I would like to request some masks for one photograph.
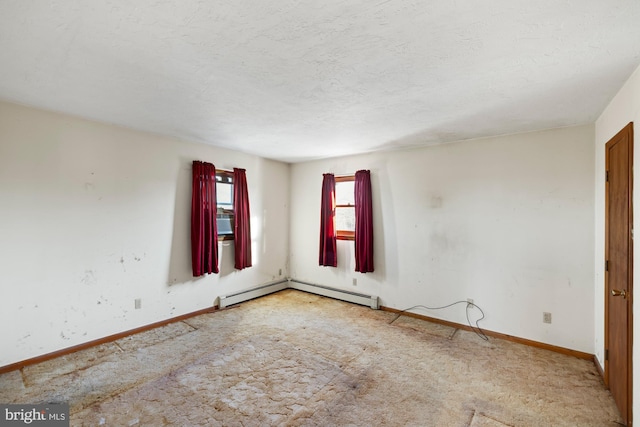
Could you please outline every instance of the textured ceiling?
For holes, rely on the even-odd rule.
[[[224,0],[101,0],[0,0],[0,95],[3,99],[290,162],[402,147],[424,145],[593,122],[636,67],[640,64],[640,0],[505,0],[473,1],[344,0],[260,1]]]

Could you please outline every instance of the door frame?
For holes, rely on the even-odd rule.
[[[634,293],[633,288],[633,175],[633,155],[634,151],[633,138],[633,122],[630,122],[605,144],[605,169],[608,174],[609,164],[608,146],[627,134],[629,141],[629,169],[628,198],[629,202],[628,209],[629,214],[628,225],[630,232],[628,238],[629,250],[627,262],[628,266],[628,278],[629,302],[627,322],[627,382],[628,386],[627,397],[627,417],[628,427],[632,426],[633,402],[633,308]],[[605,350],[604,371],[604,380],[606,387],[610,384],[608,352],[609,347],[609,307],[608,300],[610,291],[608,275],[605,270],[604,297],[604,346]],[[605,263],[609,258],[609,182],[606,178],[605,187],[605,256]]]

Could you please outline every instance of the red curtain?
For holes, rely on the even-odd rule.
[[[234,168],[234,173],[233,177],[234,185],[234,195],[233,206],[235,218],[234,229],[235,251],[235,268],[240,270],[252,266],[251,249],[250,216],[250,210],[245,169]]]
[[[319,265],[337,267],[337,245],[335,219],[335,178],[333,174],[324,174],[323,179],[321,203],[320,237],[319,260]]]
[[[214,164],[197,161],[193,161],[192,199],[191,222],[191,240],[193,276],[197,277],[209,273],[218,273],[218,244],[216,214],[217,209],[216,196],[216,173]]]
[[[361,170],[356,172],[355,177],[354,191],[355,211],[355,251],[356,271],[364,273],[374,271],[373,256],[373,227],[370,170]]]

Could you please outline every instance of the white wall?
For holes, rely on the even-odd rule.
[[[278,270],[297,279],[378,294],[383,305],[402,309],[418,304],[436,306],[472,297],[487,313],[481,326],[491,330],[593,353],[593,283],[594,223],[593,126],[585,126],[457,143],[414,150],[379,153],[289,165],[233,151],[173,139],[0,102],[0,256],[2,268],[0,315],[2,341],[13,344],[0,349],[0,366],[210,306],[218,296],[278,278]],[[190,269],[189,226],[191,160],[212,161],[218,168],[246,167],[250,193],[254,242],[254,267],[238,272],[233,269],[233,246],[221,247],[221,274],[192,279]],[[339,268],[317,267],[320,189],[323,172],[350,173],[362,168],[371,169],[374,194],[376,272],[368,274],[354,273],[353,242],[339,242]],[[419,311],[427,315],[464,323],[464,304],[444,311]],[[542,311],[553,312],[553,324],[542,324]],[[142,298],[142,310],[134,310],[134,298]]]
[[[640,67],[632,75],[596,121],[595,126],[595,255],[594,263],[595,267],[595,304],[594,308],[595,316],[595,353],[601,365],[604,366],[604,276],[603,271],[605,222],[604,224],[605,202],[605,144],[630,122],[634,122],[634,165],[638,163],[640,152]],[[634,288],[637,292],[640,288],[640,249],[634,242]],[[633,362],[635,366],[640,366],[640,352],[636,350],[640,344],[640,327],[634,327],[634,341]],[[637,200],[636,196],[640,188],[640,174],[634,172],[634,183],[633,200]],[[640,413],[640,397],[637,393],[633,393],[633,409],[636,414]],[[640,384],[640,369],[635,369],[633,375],[633,384]],[[638,225],[639,205],[635,203],[633,223]],[[634,319],[640,319],[639,311],[634,309]]]
[[[0,258],[2,277],[0,282],[1,366],[210,306],[218,296],[273,280],[281,268],[287,275],[289,204],[289,165],[241,153],[130,130],[0,102]],[[252,214],[253,267],[242,271],[233,270],[233,246],[225,244],[221,252],[221,273],[196,279],[191,276],[190,235],[191,160],[211,161],[219,168],[246,168]],[[134,298],[142,298],[142,309],[134,310]]]
[[[490,330],[586,352],[593,352],[593,334],[594,154],[593,125],[477,140],[405,151],[383,152],[292,165],[291,192],[291,274],[293,278],[379,295],[382,305],[402,309],[419,304],[433,307],[471,298],[484,310],[486,317],[480,325]],[[374,204],[375,273],[366,274],[354,273],[353,242],[338,241],[339,263],[338,268],[318,267],[319,213],[322,173],[349,174],[359,169],[371,169]],[[451,308],[439,311],[417,311],[422,314],[466,324],[464,303]],[[544,311],[553,314],[552,325],[541,323]],[[352,278],[357,278],[357,288],[352,285]]]

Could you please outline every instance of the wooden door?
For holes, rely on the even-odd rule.
[[[629,427],[632,422],[632,332],[633,270],[632,257],[633,253],[632,204],[633,127],[631,122],[606,144],[606,158],[607,180],[606,184],[605,255],[605,381],[609,387],[624,420]]]

